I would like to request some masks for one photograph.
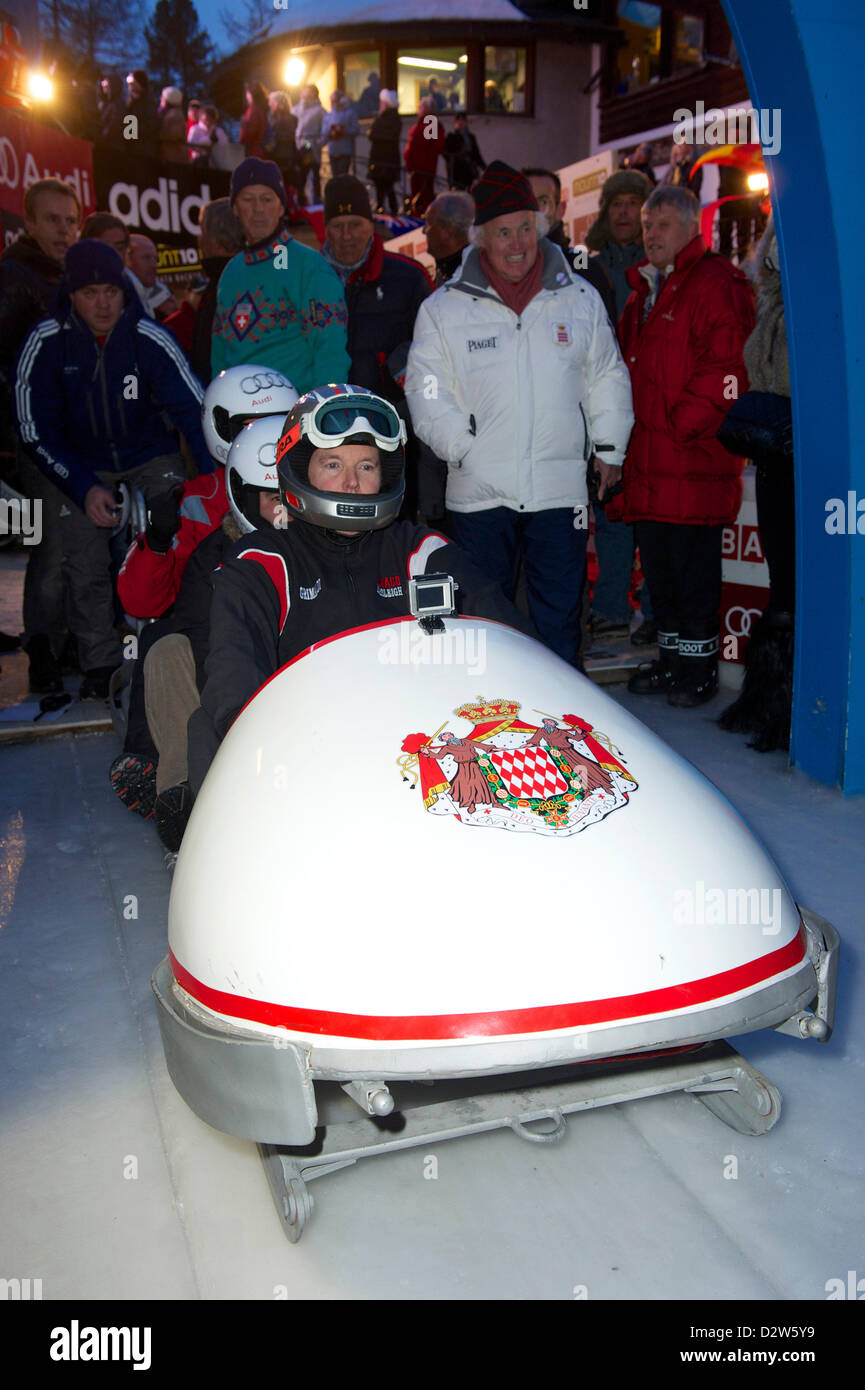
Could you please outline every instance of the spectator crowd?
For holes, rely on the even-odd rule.
[[[484,161],[462,115],[446,135],[433,94],[423,98],[402,152],[396,93],[374,88],[369,187],[351,171],[359,116],[343,93],[334,92],[326,113],[313,85],[296,102],[251,82],[239,133],[247,155],[232,171],[230,195],[203,208],[199,241],[204,277],[180,305],[158,280],[157,247],[106,212],[82,219],[77,193],[58,179],[41,179],[26,190],[23,234],[0,255],[0,430],[22,491],[42,502],[43,540],[28,556],[23,619],[33,695],[54,695],[77,664],[81,699],[104,700],[128,676],[127,739],[109,774],[124,804],[155,823],[166,849],[176,852],[198,786],[221,736],[257,685],[299,650],[341,628],[407,611],[405,598],[380,580],[414,563],[457,575],[473,611],[524,627],[577,669],[582,669],[588,506],[592,502],[600,565],[588,640],[625,624],[636,547],[645,579],[642,629],[658,638],[658,657],[630,678],[633,693],[663,693],[676,708],[701,705],[716,693],[722,530],[739,511],[743,460],[716,439],[730,402],[730,382],[747,391],[746,343],[754,328],[753,294],[744,273],[708,249],[699,230],[699,203],[687,186],[653,184],[635,167],[607,179],[585,258],[570,247],[556,173]],[[216,108],[169,88],[152,104],[145,73],[133,72],[126,105],[117,78],[102,82],[101,139],[121,140],[124,117],[136,115],[142,137],[165,160],[207,159],[224,137]],[[394,209],[402,153],[436,266],[435,285],[418,262],[386,249],[375,222],[376,206]],[[331,175],[324,185],[325,242],[320,252],[293,239],[288,218],[295,203],[320,194],[322,147],[330,150]],[[372,524],[339,521],[335,498],[366,495]],[[147,522],[132,536],[126,516],[138,495]],[[125,662],[122,636],[138,626],[138,660]],[[446,159],[450,189],[435,196],[436,166]]]

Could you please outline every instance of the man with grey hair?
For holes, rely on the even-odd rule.
[[[125,269],[147,316],[162,321],[177,311],[178,306],[170,289],[158,279],[158,252],[153,240],[143,235],[135,233],[130,234],[125,256]]]
[[[540,234],[539,218],[546,227],[527,179],[506,164],[495,160],[473,187],[476,236],[457,273],[420,306],[407,370],[405,389],[416,432],[448,466],[447,499],[453,541],[513,599],[520,561],[525,565],[529,613],[542,640],[569,663],[580,666],[579,623],[586,554],[587,468],[594,468],[602,495],[618,478],[633,419],[628,376],[600,295],[570,270],[560,252]]]
[[[666,693],[670,703],[680,708],[701,705],[717,692],[722,529],[735,521],[741,501],[743,460],[728,453],[715,437],[729,406],[748,385],[742,350],[754,323],[752,292],[742,271],[708,250],[700,231],[700,203],[688,189],[661,186],[644,202],[641,213],[647,262],[628,272],[633,290],[619,324],[619,336],[632,381],[636,422],[625,461],[623,494],[611,504],[630,523],[635,523],[642,564],[652,595],[658,625],[659,660],[641,668],[627,684],[632,693]]]
[[[436,262],[435,284],[436,288],[452,277],[460,264],[463,252],[468,244],[470,230],[475,213],[474,201],[468,193],[455,191],[438,195],[429,205],[425,214],[425,230],[428,250]]]

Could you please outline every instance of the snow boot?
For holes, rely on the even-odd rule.
[[[663,631],[658,629],[658,659],[650,663],[641,665],[627,683],[627,687],[630,692],[643,694],[656,693],[670,693],[677,689],[681,680],[681,667],[678,645],[678,633]]]
[[[689,638],[680,636],[678,649],[680,658],[682,679],[678,688],[671,691],[668,696],[668,703],[679,708],[690,708],[698,706],[713,698],[718,689],[718,673],[717,668],[719,636],[717,630],[712,636],[705,638]]]

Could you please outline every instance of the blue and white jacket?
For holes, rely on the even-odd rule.
[[[129,282],[124,283],[125,306],[120,319],[102,344],[75,312],[65,286],[61,286],[53,316],[41,320],[27,337],[16,364],[15,405],[23,442],[48,478],[82,509],[89,489],[100,484],[99,473],[123,473],[156,457],[178,452],[172,425],[183,433],[201,474],[214,471],[201,426],[202,387],[172,334],[146,316]]]

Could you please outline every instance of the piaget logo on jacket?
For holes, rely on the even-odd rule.
[[[496,349],[498,341],[498,336],[494,335],[483,339],[466,339],[468,353],[481,350]]]

